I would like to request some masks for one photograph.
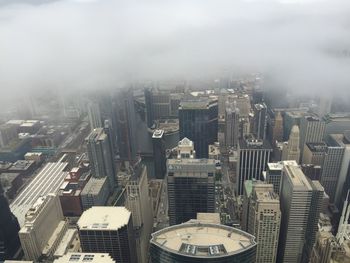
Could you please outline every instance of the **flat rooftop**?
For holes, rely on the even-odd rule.
[[[253,247],[256,246],[255,237],[247,233],[235,228],[217,224],[204,224],[196,222],[197,223],[186,223],[169,227],[161,230],[152,234],[151,243],[163,249],[173,253],[187,255],[193,257],[218,257],[227,256],[240,253]]]
[[[124,207],[119,207],[111,206],[107,207],[103,206],[93,206],[84,212],[81,216],[77,223],[79,229],[84,230],[103,230],[107,231],[112,230],[117,230],[124,226],[128,225],[129,220],[131,216],[131,212]]]
[[[24,225],[25,215],[27,212],[38,199],[40,196],[44,196],[50,193],[57,193],[60,187],[63,182],[67,172],[64,171],[68,164],[67,162],[61,162],[62,158],[60,161],[52,163],[47,163],[41,170],[25,188],[18,195],[13,201],[10,206],[11,210],[18,220],[21,227]]]
[[[327,147],[327,145],[323,142],[317,142],[313,143],[306,143],[306,146],[311,150],[309,151],[316,152],[324,152]]]
[[[294,186],[297,187],[301,187],[309,189],[307,190],[312,190],[312,188],[305,175],[302,171],[300,167],[288,164],[284,166],[285,171],[287,171],[288,176],[291,180]]]
[[[115,263],[115,262],[108,253],[85,253],[71,252],[73,253],[68,253],[62,257],[58,259],[55,260],[54,263],[67,263],[72,262],[77,263],[81,262],[104,263]]]
[[[168,159],[167,162],[167,170],[171,172],[184,172],[188,171],[197,172],[203,172],[207,173],[210,172],[214,172],[216,171],[216,167],[215,165],[216,163],[214,159]]]

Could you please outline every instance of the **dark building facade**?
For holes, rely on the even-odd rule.
[[[19,224],[16,217],[11,213],[8,202],[4,194],[2,187],[0,183],[0,261],[3,261],[7,259],[13,259],[16,254],[20,248],[20,241],[18,235],[20,229]]]
[[[170,225],[182,223],[194,218],[198,212],[204,212],[213,213],[215,210],[215,173],[216,169],[215,164],[215,160],[207,159],[169,159],[167,163],[167,172],[168,178],[167,182],[168,186],[169,216]]]
[[[179,112],[179,120],[180,140],[186,137],[193,141],[195,146],[196,154],[197,158],[208,158],[208,146],[213,143],[217,141],[218,137],[218,105],[217,100],[212,100],[205,98],[197,98],[189,100],[190,99],[184,100],[180,103]]]
[[[158,179],[164,179],[164,178],[166,171],[166,153],[165,142],[163,137],[164,135],[164,131],[162,130],[155,130],[155,131],[152,136],[153,148],[154,165],[155,173],[155,177]]]

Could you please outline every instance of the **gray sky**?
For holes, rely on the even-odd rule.
[[[41,88],[50,89],[97,88],[136,80],[187,79],[202,77],[215,78],[223,72],[263,72],[273,77],[279,85],[303,92],[330,92],[350,91],[350,55],[346,56],[341,55],[344,50],[350,53],[350,0],[191,0],[62,0],[58,1],[42,0],[0,0],[0,89],[2,93],[15,94]]]

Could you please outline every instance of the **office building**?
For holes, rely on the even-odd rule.
[[[147,170],[145,166],[139,165],[136,169],[134,173],[131,177],[128,184],[126,186],[126,198],[125,207],[131,212],[132,216],[133,226],[135,230],[135,234],[136,246],[137,257],[140,263],[148,263],[148,259],[149,241],[151,236],[153,225],[153,215],[151,207],[152,206],[148,183],[147,174]]]
[[[164,137],[163,139],[164,134],[164,130],[155,130],[152,136],[153,150],[154,165],[154,169],[155,177],[158,179],[163,179],[166,173],[166,151]]]
[[[306,143],[315,142],[322,142],[324,137],[325,129],[325,121],[319,118],[315,115],[306,115],[301,118],[300,123],[300,145],[301,153],[303,153],[304,147]]]
[[[169,90],[162,90],[154,88],[145,88],[144,92],[145,98],[146,111],[147,119],[147,124],[150,129],[153,125],[155,120],[162,118],[165,118],[170,116],[171,107],[170,92]]]
[[[256,138],[257,139],[264,140],[266,139],[267,123],[267,107],[265,103],[257,103],[259,104],[255,104],[253,108],[254,112],[253,129],[254,134]]]
[[[306,259],[303,255],[304,249],[313,246],[312,242],[316,233],[314,230],[317,226],[319,215],[320,204],[317,203],[320,190],[316,182],[308,180],[299,167],[294,165],[290,165],[286,164],[283,168],[282,180],[280,192],[280,204],[282,215],[279,244],[278,255],[277,262],[283,262],[287,263],[292,262],[301,262]],[[304,247],[304,244],[309,244]]]
[[[119,156],[121,160],[126,161],[133,164],[137,161],[138,147],[137,129],[136,119],[135,106],[134,101],[133,92],[132,88],[120,90],[116,95],[115,109],[116,111],[116,119],[117,143],[119,151]]]
[[[283,141],[287,141],[289,138],[292,127],[295,125],[299,126],[300,124],[300,120],[305,113],[306,115],[306,110],[304,111],[286,111],[284,112],[283,121]]]
[[[288,142],[283,144],[282,155],[282,161],[289,160],[295,160],[298,164],[300,160],[299,135],[299,127],[295,125],[292,129],[290,135]]]
[[[109,182],[109,186],[111,191],[116,187],[116,173],[113,148],[109,136],[105,132],[103,128],[95,128],[89,135],[86,139],[87,146],[92,175],[97,178],[107,177]]]
[[[225,146],[228,147],[236,147],[238,143],[239,135],[239,125],[240,127],[239,118],[239,110],[236,105],[236,103],[232,104],[234,105],[226,105],[225,114]]]
[[[168,200],[169,208],[168,212],[170,225],[173,225],[185,222],[196,217],[197,212],[214,212],[215,208],[215,175],[216,169],[215,164],[215,160],[205,159],[168,159],[167,164],[167,177]]]
[[[273,184],[255,183],[253,187],[249,200],[248,223],[247,232],[255,236],[257,244],[256,255],[256,263],[276,263],[278,244],[281,216],[279,197],[273,190]]]
[[[272,130],[272,144],[275,145],[277,140],[279,142],[283,141],[283,119],[282,115],[280,111],[278,111],[275,115],[274,124]]]
[[[64,155],[61,159],[56,162],[50,162],[45,165],[35,177],[30,182],[17,196],[12,202],[10,206],[13,213],[16,216],[21,227],[23,227],[25,220],[25,216],[27,212],[41,196],[45,196],[50,193],[58,193],[59,189],[68,173],[64,170],[67,169],[68,163],[64,161],[67,155]]]
[[[270,160],[270,156],[273,150],[271,146],[267,140],[241,139],[239,142],[238,153],[239,157],[238,158],[237,173],[237,186],[236,190],[238,195],[243,195],[243,185],[245,180],[250,180],[254,179],[258,180],[261,178],[263,170],[266,172],[267,164]]]
[[[71,263],[69,262],[78,263],[84,263],[88,262],[93,263],[117,263],[116,261],[112,259],[110,255],[107,253],[78,253],[74,252],[76,253],[68,253],[60,258],[55,260],[54,263]]]
[[[93,206],[104,206],[107,202],[109,195],[109,186],[108,181],[106,177],[102,178],[90,178],[90,179],[85,186],[81,192],[81,198],[82,208],[84,211],[92,207]]]
[[[325,154],[327,150],[327,145],[323,142],[316,142],[314,143],[306,143],[304,149],[302,164],[306,164],[307,165],[309,164],[322,166],[324,161]]]
[[[95,206],[85,211],[80,218],[77,223],[82,252],[87,253],[108,253],[118,263],[137,263],[136,247],[131,213],[124,207],[103,207]]]
[[[343,159],[345,150],[345,145],[339,140],[337,140],[337,136],[330,135],[326,140],[327,147],[326,150],[322,167],[321,176],[320,181],[325,191],[329,197],[331,203],[334,203],[335,201],[336,194],[338,182],[342,166]]]
[[[213,143],[217,141],[218,137],[218,107],[217,100],[212,100],[205,98],[197,98],[193,99],[182,100],[179,109],[179,120],[180,140],[186,137],[194,142],[195,149],[197,158],[208,158],[208,146]]]
[[[342,134],[346,131],[350,130],[350,113],[348,112],[349,113],[344,113],[330,114],[322,118],[326,122],[325,133],[325,137],[326,137],[331,134]]]
[[[150,253],[151,263],[181,263],[185,262],[192,263],[206,262],[225,263],[251,263],[255,261],[256,248],[256,244],[254,236],[232,227],[216,224],[211,224],[194,221],[166,228],[152,234]]]
[[[4,191],[0,182],[0,261],[3,261],[7,259],[13,259],[20,250],[20,241],[18,236],[18,232],[20,228],[17,219],[10,210],[8,202],[4,195]]]
[[[7,124],[4,124],[0,125],[0,148],[7,146],[12,140],[18,137],[17,132],[16,126],[15,125]]]
[[[19,236],[26,260],[38,261],[40,259],[50,259],[53,255],[63,237],[68,226],[68,224],[63,215],[59,199],[55,194],[50,194],[39,198],[28,211],[25,216],[25,221],[24,225],[19,232]]]
[[[103,127],[102,122],[102,117],[100,111],[100,109],[98,103],[90,102],[87,106],[88,115],[91,131],[95,130],[94,129]]]

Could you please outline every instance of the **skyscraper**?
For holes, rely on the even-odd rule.
[[[338,182],[342,165],[343,158],[345,150],[345,145],[337,140],[335,136],[330,135],[326,140],[327,147],[326,150],[322,167],[321,176],[320,181],[330,199],[330,202],[334,202],[335,200]]]
[[[225,143],[226,147],[236,147],[238,143],[239,135],[239,110],[236,106],[236,105],[235,101],[233,106],[227,105],[225,111]]]
[[[119,151],[120,159],[131,163],[135,163],[137,159],[138,145],[138,139],[136,135],[136,118],[134,101],[132,89],[123,89],[118,92],[115,96],[116,124],[117,130],[117,143]]]
[[[147,120],[147,124],[150,129],[154,123],[154,121],[163,117],[169,117],[170,115],[171,106],[170,95],[170,91],[168,90],[163,90],[152,88],[153,89],[147,88],[146,87],[144,91],[145,99]]]
[[[208,158],[208,149],[209,145],[217,141],[218,137],[218,107],[217,100],[211,100],[207,98],[196,98],[194,99],[188,99],[181,101],[179,109],[179,125],[180,139],[186,137],[193,141],[195,147],[197,158]]]
[[[314,230],[317,226],[319,215],[320,204],[317,203],[318,201],[320,190],[316,182],[308,180],[299,167],[294,165],[286,164],[283,169],[282,181],[280,193],[280,204],[282,215],[278,254],[278,262],[291,263],[298,263],[303,261],[303,250],[313,246],[312,242],[316,233]],[[304,247],[304,244],[309,244]]]
[[[198,212],[215,212],[215,193],[214,189],[215,183],[215,175],[216,169],[215,164],[215,160],[207,159],[168,159],[167,164],[167,183],[169,207],[169,221],[170,225],[179,224],[195,218]]]
[[[82,252],[103,253],[109,253],[114,260],[119,263],[137,263],[136,247],[131,213],[124,207],[100,207],[96,206],[85,211],[80,218],[77,223]]]
[[[251,196],[249,200],[248,223],[248,227],[247,232],[256,237],[257,244],[256,259],[256,263],[276,263],[281,216],[279,197],[273,190],[273,184],[255,183],[253,187]]]
[[[109,185],[111,192],[116,185],[116,179],[115,181],[116,172],[114,160],[114,154],[112,145],[110,139],[108,135],[103,128],[95,128],[86,139],[88,152],[88,156],[90,161],[91,169],[93,176],[99,178],[103,177],[107,177],[109,181]]]
[[[100,109],[98,103],[91,102],[87,104],[88,116],[91,130],[93,130],[96,128],[101,128],[102,126],[102,117],[100,111]]]
[[[267,140],[243,139],[239,140],[238,154],[239,156],[237,168],[237,188],[236,190],[238,195],[243,195],[243,185],[245,180],[250,180],[254,179],[258,180],[262,177],[262,172],[266,170],[267,164],[270,160],[270,156],[272,151],[272,147]]]
[[[288,142],[288,143],[283,145],[282,156],[282,160],[295,160],[298,164],[300,160],[299,135],[299,127],[295,125],[294,125],[290,134],[290,136]]]
[[[256,139],[266,140],[267,120],[267,107],[265,103],[259,103],[254,105],[254,126],[253,124],[254,130],[253,130],[256,137]]]
[[[68,227],[68,224],[64,218],[59,198],[54,194],[50,194],[39,198],[29,210],[26,214],[25,219],[25,223],[19,232],[19,236],[26,260],[39,261],[40,258],[51,258],[53,255],[56,248],[61,241],[64,234]]]
[[[163,136],[164,134],[164,130],[155,130],[152,136],[153,149],[153,153],[155,173],[155,177],[158,179],[163,179],[166,173],[166,153],[165,144]]]
[[[279,142],[283,141],[283,118],[280,111],[278,111],[275,116],[274,124],[272,132],[272,142],[275,146],[275,142],[277,141]]]
[[[299,145],[301,152],[301,157],[302,157],[305,144],[305,143],[312,142],[322,142],[324,137],[325,129],[325,122],[319,118],[315,115],[305,115],[300,121],[300,145]]]
[[[18,232],[20,228],[17,220],[10,210],[8,202],[4,195],[4,191],[0,182],[0,261],[3,261],[7,259],[13,259],[18,251],[20,250],[20,241],[18,236]]]
[[[148,263],[148,257],[149,241],[151,236],[153,225],[153,216],[151,206],[152,208],[151,198],[149,195],[148,181],[147,176],[147,171],[145,166],[140,165],[135,169],[134,173],[131,177],[129,182],[126,187],[126,201],[125,206],[132,214],[133,226],[135,231],[136,249],[138,259],[140,263]]]

